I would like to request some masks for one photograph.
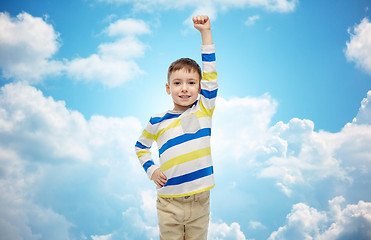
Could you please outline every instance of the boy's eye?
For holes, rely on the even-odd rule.
[[[192,81],[188,84],[190,84],[193,85],[197,83]]]
[[[179,85],[181,83],[179,82],[174,82],[174,85]]]

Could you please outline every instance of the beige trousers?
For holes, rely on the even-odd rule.
[[[207,191],[199,193],[186,197],[172,198],[165,198],[157,197],[157,208],[160,236],[160,240],[202,240],[207,239],[210,209],[210,191]]]

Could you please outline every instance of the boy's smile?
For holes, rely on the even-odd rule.
[[[189,72],[183,69],[181,69],[170,74],[169,83],[166,84],[166,90],[168,94],[172,96],[174,104],[174,110],[178,111],[182,111],[188,109],[197,99],[201,89],[200,86],[200,81],[198,73],[194,71]]]

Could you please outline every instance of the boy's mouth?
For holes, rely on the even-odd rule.
[[[183,95],[179,96],[181,99],[187,99],[191,97],[190,95]]]

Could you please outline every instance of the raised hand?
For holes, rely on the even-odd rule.
[[[194,27],[201,32],[205,30],[211,30],[209,17],[206,15],[201,15],[193,17],[193,19]]]
[[[210,20],[208,16],[206,15],[200,15],[192,18],[194,25],[195,28],[200,31],[203,45],[211,45],[213,44],[211,30]]]

